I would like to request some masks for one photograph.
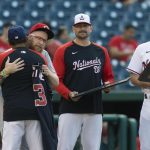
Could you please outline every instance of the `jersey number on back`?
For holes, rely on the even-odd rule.
[[[42,84],[33,84],[33,88],[34,92],[37,92],[38,93],[38,97],[39,98],[35,99],[35,106],[46,106],[47,104],[47,100],[45,95],[44,88]]]

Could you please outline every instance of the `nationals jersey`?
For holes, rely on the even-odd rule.
[[[149,62],[150,64],[150,42],[149,42],[142,44],[137,47],[133,55],[128,67],[127,68],[128,71],[133,73],[139,75],[141,74],[148,64]],[[143,89],[145,93],[150,93],[150,90],[148,89]]]
[[[145,42],[147,43],[144,43],[138,46],[135,51],[130,62],[128,67],[127,68],[128,71],[134,74],[140,75],[142,72],[150,62],[150,42]],[[148,120],[150,120],[150,96],[149,98],[150,94],[150,89],[146,88],[148,89],[144,88],[146,89],[143,89],[144,95],[146,95],[147,98],[144,98],[144,102],[143,103],[141,112],[141,116],[147,119]]]
[[[24,69],[15,73],[12,74],[3,81],[2,86],[2,94],[4,98],[4,120],[6,121],[27,120],[31,120],[38,119],[37,111],[35,107],[36,104],[39,105],[41,104],[41,98],[43,95],[39,88],[35,89],[38,91],[34,91],[33,87],[32,76],[36,73],[34,69],[34,65],[39,64],[47,64],[47,62],[45,61],[43,56],[39,53],[28,49],[23,47],[23,48],[20,47],[15,50],[11,49],[6,51],[5,52],[0,54],[0,71],[3,70],[6,61],[9,55],[10,61],[11,62],[12,62],[18,58],[21,58],[25,63]],[[40,99],[36,100],[34,96],[34,92],[39,92]],[[38,78],[43,79],[42,75]]]
[[[53,62],[60,81],[60,83],[56,90],[62,95],[60,107],[60,113],[95,113],[97,114],[102,113],[102,103],[101,99],[102,95],[100,91],[81,97],[79,101],[78,102],[74,102],[70,100],[68,100],[68,94],[72,91],[82,92],[96,87],[101,86],[101,81],[105,82],[108,81],[112,82],[113,80],[113,75],[109,57],[107,51],[104,47],[99,46],[94,43],[92,43],[88,46],[80,46],[73,42],[69,42],[58,48],[54,56],[54,60]]]

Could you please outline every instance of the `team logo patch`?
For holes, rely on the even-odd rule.
[[[72,52],[73,55],[78,53],[78,51],[74,51],[76,52]]]
[[[82,16],[81,15],[80,20],[84,20],[84,17]]]
[[[15,36],[15,39],[19,39],[19,37],[17,36]]]
[[[21,53],[25,54],[27,52],[25,51],[21,51]]]

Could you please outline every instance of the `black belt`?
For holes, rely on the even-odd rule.
[[[144,98],[146,99],[150,99],[150,94],[144,94]]]
[[[144,94],[144,98],[147,99],[147,94]]]

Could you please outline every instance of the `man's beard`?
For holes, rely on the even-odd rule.
[[[30,48],[39,52],[42,52],[43,48],[41,46],[35,45],[34,46],[31,42],[30,47]]]
[[[34,46],[33,41],[29,40],[28,40],[27,44],[28,42],[28,47],[33,50],[35,50],[39,52],[42,52],[43,48],[41,46],[35,45]]]
[[[44,49],[39,46],[36,45],[32,47],[39,52],[43,52],[41,51]]]
[[[90,35],[86,32],[82,32],[84,31],[80,32],[77,34],[76,35],[77,38],[81,40],[84,40],[88,38],[89,36]],[[86,35],[83,36],[79,34],[81,33],[85,33]]]

